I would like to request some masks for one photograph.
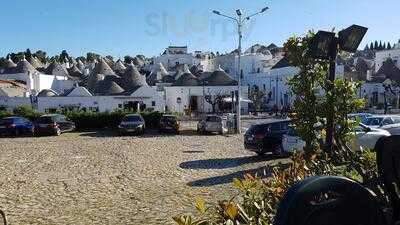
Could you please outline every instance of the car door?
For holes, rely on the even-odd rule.
[[[367,132],[367,131],[361,128],[357,128],[355,132],[356,133],[356,137],[355,140],[356,146],[353,146],[357,149],[355,150],[359,150],[360,146],[364,148],[368,148],[373,149],[375,146],[376,142],[379,137],[377,136],[376,132],[372,131]]]
[[[24,118],[23,117],[22,121],[24,129],[24,132],[28,133],[32,132],[33,126],[32,122]]]

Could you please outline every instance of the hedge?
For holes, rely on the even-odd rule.
[[[62,113],[75,123],[77,130],[88,129],[117,128],[123,117],[127,114],[133,113],[135,112],[124,111],[102,112],[94,112],[72,111],[67,111]],[[29,106],[21,106],[16,108],[13,112],[5,111],[0,111],[0,119],[10,116],[21,116],[29,119],[34,121],[43,114],[38,112]],[[141,114],[145,121],[147,128],[158,128],[158,124],[160,119],[163,114],[159,112],[144,112],[139,114]]]
[[[77,129],[92,129],[113,128],[117,128],[123,117],[130,112],[119,111],[111,112],[87,112],[75,111],[72,111],[64,113],[69,119],[75,123]],[[160,119],[163,113],[157,112],[145,112],[141,114],[145,121],[147,128],[157,128]]]

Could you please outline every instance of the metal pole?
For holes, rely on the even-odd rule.
[[[326,142],[326,143],[328,151],[332,151],[333,149],[333,141],[335,125],[334,120],[335,112],[335,108],[333,104],[333,102],[330,102],[328,111],[327,120]],[[330,58],[329,77],[328,81],[329,79],[327,90],[332,91],[334,90],[334,84],[335,78],[336,66],[337,48],[338,40],[336,37],[335,40],[330,48],[331,57]]]
[[[242,75],[241,66],[241,56],[242,48],[241,50],[242,38],[242,26],[243,24],[242,17],[241,15],[237,15],[239,16],[238,23],[238,33],[239,37],[238,56],[238,88],[237,107],[237,134],[241,134],[241,104],[240,100],[241,96],[241,79]]]

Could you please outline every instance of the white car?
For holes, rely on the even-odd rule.
[[[227,120],[225,117],[219,116],[209,115],[205,117],[205,118],[198,122],[197,127],[197,132],[203,134],[214,132],[221,134],[224,134],[228,132],[227,125]]]
[[[376,128],[385,130],[389,132],[390,134],[395,135],[400,135],[400,116],[388,115],[380,115],[378,116],[372,116],[367,118],[363,121],[364,125],[365,125],[371,128]]]
[[[373,149],[375,146],[379,138],[388,136],[392,135],[388,131],[381,129],[373,128],[360,124],[355,130],[355,139],[352,148],[355,150],[360,150],[361,147],[366,148]],[[296,150],[303,149],[306,143],[299,137],[298,137],[295,132],[293,128],[288,133],[283,135],[282,142],[282,149],[284,153],[292,153]]]

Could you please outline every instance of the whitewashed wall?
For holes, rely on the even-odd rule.
[[[375,72],[378,72],[384,61],[385,61],[389,58],[391,58],[400,69],[400,49],[392,49],[390,50],[385,50],[376,52],[375,57]]]
[[[202,86],[185,86],[183,87],[174,86],[170,87],[165,87],[166,105],[169,111],[178,112],[184,112],[185,107],[189,107],[191,95],[197,97],[197,101],[198,105],[197,106],[200,112],[202,111],[203,107],[203,100],[204,96],[203,93],[206,95],[231,95],[231,92],[237,90],[236,86],[204,86],[204,90]],[[248,91],[247,87],[242,87],[242,99],[248,99]],[[212,112],[212,106],[204,101],[204,112]],[[246,113],[248,112],[248,103],[242,103],[242,111]],[[178,98],[181,98],[181,103],[178,103]]]
[[[26,105],[31,105],[31,99],[28,97],[8,97],[0,96],[0,106],[2,106],[6,107],[6,108],[11,110],[19,106]]]

